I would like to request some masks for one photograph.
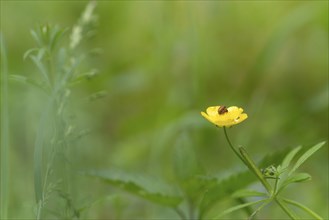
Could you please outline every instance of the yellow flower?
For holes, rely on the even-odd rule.
[[[213,106],[207,108],[206,113],[201,111],[201,115],[209,121],[217,126],[222,127],[229,127],[240,123],[249,117],[246,113],[243,113],[243,109],[235,106],[232,106],[227,108],[224,106]]]

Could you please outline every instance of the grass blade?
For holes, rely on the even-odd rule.
[[[211,219],[220,219],[221,217],[238,210],[243,208],[257,204],[268,201],[269,199],[267,198],[265,199],[264,199],[256,201],[250,202],[243,204],[238,205],[230,208],[224,211],[220,214],[214,218]]]
[[[0,35],[1,57],[1,98],[1,154],[1,158],[0,191],[0,203],[1,201],[0,210],[0,219],[7,219],[8,203],[8,188],[9,152],[8,154],[9,148],[9,123],[8,100],[8,82],[7,61],[7,57],[6,53],[4,40],[2,34]]]
[[[283,200],[285,203],[293,205],[303,210],[309,214],[313,217],[315,218],[313,219],[322,220],[323,220],[323,218],[310,209],[304,205],[298,202],[291,200],[287,199],[283,199]]]
[[[292,160],[299,151],[301,148],[301,146],[299,146],[295,148],[291,151],[289,153],[284,159],[282,163],[282,168],[283,170],[287,168],[290,164]]]
[[[318,150],[325,144],[325,141],[321,142],[317,144],[305,152],[298,160],[292,169],[289,173],[288,175],[290,175],[298,169],[306,160]]]

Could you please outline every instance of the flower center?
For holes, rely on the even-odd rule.
[[[221,115],[228,112],[228,111],[226,107],[227,106],[220,106],[218,109],[218,114]]]

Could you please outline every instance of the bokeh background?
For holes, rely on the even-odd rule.
[[[102,169],[117,167],[131,171],[145,172],[163,177],[170,181],[173,177],[172,157],[182,138],[188,140],[188,144],[196,153],[197,159],[208,173],[224,174],[242,166],[229,149],[221,131],[203,119],[199,114],[209,106],[223,104],[227,106],[235,105],[243,107],[249,116],[247,121],[229,130],[233,144],[245,146],[256,160],[269,153],[298,145],[309,147],[321,141],[328,141],[328,1],[99,1],[95,12],[98,17],[97,34],[83,44],[86,49],[98,48],[101,53],[89,59],[87,65],[98,70],[99,76],[73,87],[70,109],[73,115],[72,124],[76,128],[89,130],[88,134],[80,139],[72,161],[78,169]],[[34,217],[33,160],[34,143],[38,122],[43,108],[45,97],[37,89],[15,82],[10,82],[9,100],[10,120],[10,187],[9,216],[13,218],[30,218]],[[1,1],[1,31],[6,42],[9,73],[38,78],[36,69],[28,59],[23,61],[23,53],[36,45],[30,34],[30,30],[40,24],[57,24],[62,27],[73,27],[86,5],[87,1]],[[175,217],[175,213],[140,199],[96,180],[77,175],[74,182],[76,191],[75,200],[80,204],[100,198],[106,198],[93,205],[83,213],[83,217],[96,219],[117,218],[133,218]],[[307,205],[328,219],[328,144],[310,159],[301,169],[312,174],[313,180],[290,189],[289,196]],[[262,215],[273,218],[283,216],[282,211],[273,205]],[[100,91],[107,92],[103,98],[89,99],[90,95]]]

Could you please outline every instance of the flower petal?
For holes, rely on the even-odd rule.
[[[243,109],[235,106],[230,106],[232,107],[227,108],[227,112],[221,113],[218,112],[221,107],[222,106],[212,106],[207,108],[206,113],[201,111],[201,115],[207,119],[207,120],[216,125],[220,127],[229,127],[236,124],[240,123],[246,119],[248,118],[247,113],[243,113]]]

